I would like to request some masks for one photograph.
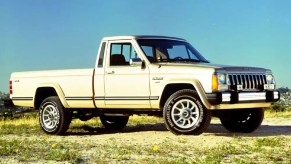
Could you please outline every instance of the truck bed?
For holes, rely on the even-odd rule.
[[[11,81],[13,89],[13,93],[9,96],[13,101],[15,105],[19,105],[23,106],[32,107],[34,106],[33,102],[33,98],[35,97],[36,92],[36,88],[41,86],[46,87],[47,85],[51,85],[56,84],[52,87],[59,87],[65,96],[66,97],[92,97],[93,93],[92,90],[92,86],[93,68],[87,69],[78,69],[58,70],[42,71],[20,72],[13,73],[11,76]],[[68,101],[68,105],[73,108],[78,102],[80,107],[93,107],[94,105],[92,99],[91,102],[81,102],[71,101],[73,102]]]

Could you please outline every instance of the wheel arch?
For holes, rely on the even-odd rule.
[[[61,88],[59,84],[53,83],[42,83],[44,84],[39,84],[36,90],[34,98],[34,107],[37,111],[38,110],[43,100],[47,98],[47,97],[54,96],[58,96],[62,104],[65,108],[69,108],[69,106],[67,102],[66,101],[65,96],[62,89]]]
[[[160,103],[159,102],[160,109],[163,109],[164,105],[167,100],[171,95],[179,90],[186,89],[191,89],[196,91],[199,96],[199,97],[203,104],[207,109],[209,109],[211,108],[211,104],[208,101],[204,90],[202,85],[201,84],[198,80],[193,80],[195,81],[187,82],[178,82],[180,81],[175,82],[171,82],[166,85],[165,86],[162,92],[161,96]]]

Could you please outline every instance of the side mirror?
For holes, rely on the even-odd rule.
[[[145,67],[145,62],[139,58],[131,58],[130,61],[130,66],[141,66],[142,69],[146,68]]]

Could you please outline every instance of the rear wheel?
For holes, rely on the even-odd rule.
[[[129,116],[108,116],[103,115],[99,117],[101,118],[100,119],[103,125],[106,129],[116,130],[120,130],[124,128],[128,122],[129,118]]]
[[[176,92],[171,96],[168,99],[164,107],[163,113],[164,121],[165,119],[165,124],[168,130],[175,134],[191,134],[198,135],[202,133],[206,130],[210,123],[211,119],[211,111],[207,110],[202,104],[196,91],[188,89],[184,89]]]
[[[71,120],[72,119],[70,110],[63,107],[58,97],[57,96],[53,96],[45,99],[40,106],[39,111],[39,120],[42,130],[46,133],[51,134],[62,135],[66,132],[69,127]]]
[[[264,109],[260,108],[256,109],[246,109],[226,110],[221,112],[220,119],[222,124],[228,131],[233,132],[239,132],[250,133],[256,130],[261,124],[263,120],[264,116]]]

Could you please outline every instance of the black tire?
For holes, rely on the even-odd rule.
[[[166,102],[163,111],[163,115],[165,122],[166,128],[176,135],[184,134],[185,135],[199,135],[205,131],[208,127],[210,123],[211,119],[211,111],[206,109],[200,100],[198,95],[196,91],[189,89],[185,89],[178,91],[171,95]]]
[[[120,130],[124,128],[128,122],[129,118],[129,116],[107,116],[104,115],[100,116],[100,119],[103,125],[106,129],[115,130]]]
[[[68,129],[72,119],[71,113],[69,109],[65,109],[62,105],[58,97],[57,96],[53,96],[45,99],[40,106],[39,111],[39,120],[41,127],[44,132],[48,134],[63,135]]]
[[[229,110],[221,111],[220,120],[222,124],[225,128],[226,129],[231,132],[237,132],[250,133],[256,130],[261,124],[264,118],[264,109],[260,108],[256,108],[258,109],[243,109]]]

